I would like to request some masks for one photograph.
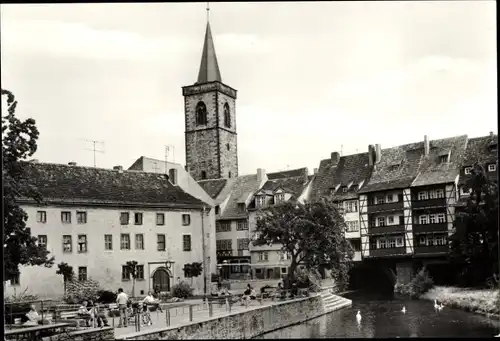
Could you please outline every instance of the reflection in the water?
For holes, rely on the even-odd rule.
[[[384,337],[491,337],[498,334],[499,322],[486,317],[446,307],[440,310],[434,309],[433,302],[414,300],[403,300],[386,297],[368,296],[362,292],[348,298],[353,300],[352,308],[346,308],[304,323],[265,334],[259,337],[263,339],[280,338],[344,338],[360,337],[365,338]],[[356,317],[359,310],[361,318]]]

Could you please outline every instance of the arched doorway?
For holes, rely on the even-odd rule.
[[[170,275],[168,271],[168,270],[163,267],[160,267],[154,272],[153,277],[153,289],[155,289],[158,285],[160,292],[165,292],[170,291]]]

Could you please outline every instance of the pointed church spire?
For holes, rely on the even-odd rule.
[[[207,23],[202,55],[198,77],[196,84],[205,83],[209,82],[216,81],[222,82],[220,72],[218,65],[217,59],[209,22],[209,8],[207,2]]]

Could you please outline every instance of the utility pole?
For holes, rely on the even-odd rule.
[[[343,145],[341,145],[340,155],[343,156]]]
[[[96,168],[96,153],[100,153],[104,154],[104,150],[100,150],[96,149],[96,145],[99,144],[103,147],[104,147],[104,141],[90,140],[84,139],[85,142],[89,142],[93,144],[93,148],[91,149],[85,149],[85,150],[94,152],[93,153],[94,168],[95,166]]]

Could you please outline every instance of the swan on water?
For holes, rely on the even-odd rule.
[[[358,311],[356,315],[356,319],[359,321],[360,321],[362,317],[359,310]]]
[[[439,309],[440,306],[437,304],[437,300],[435,298],[434,303],[434,307],[435,309]]]
[[[406,309],[404,305],[401,311],[401,312],[406,313]]]

